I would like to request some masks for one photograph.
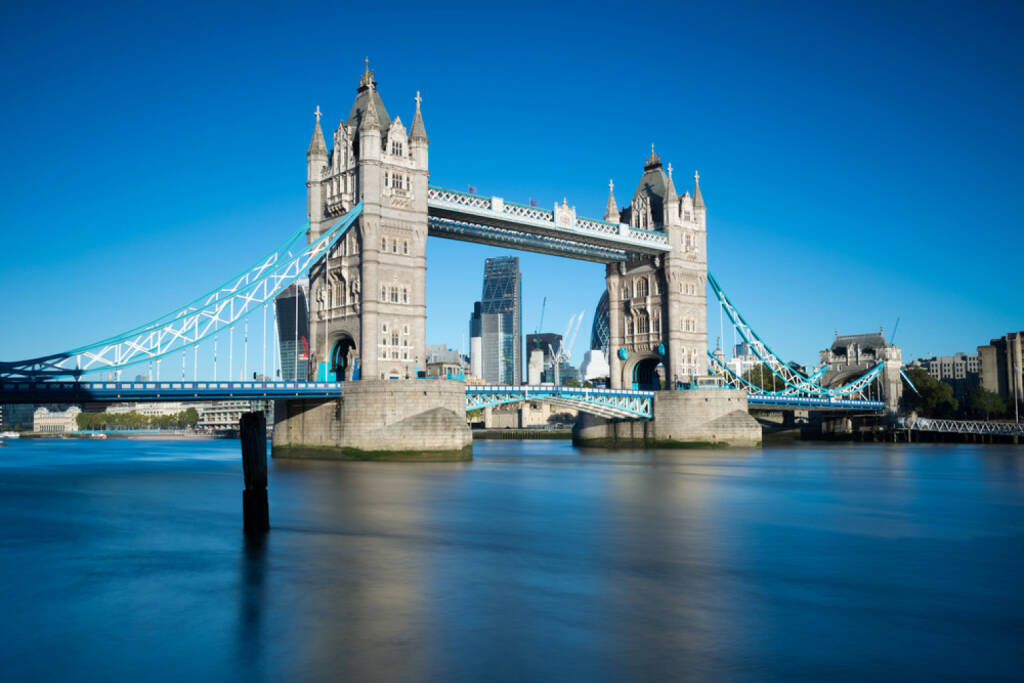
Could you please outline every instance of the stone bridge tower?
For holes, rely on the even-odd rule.
[[[605,220],[614,223],[627,223],[634,229],[663,232],[668,235],[673,251],[662,257],[631,253],[626,262],[607,265],[606,280],[609,297],[610,375],[613,388],[658,388],[659,376],[666,386],[707,374],[706,278],[707,268],[706,233],[706,211],[696,173],[694,192],[677,195],[670,163],[665,170],[653,147],[631,202],[620,211],[617,207],[611,185]]]
[[[337,243],[326,258],[310,269],[310,339],[311,377],[346,379],[410,379],[425,367],[425,257],[427,227],[428,142],[420,109],[419,92],[411,128],[407,130],[399,117],[390,119],[367,61],[350,114],[334,129],[332,149],[328,150],[320,124],[320,107],[307,155],[308,240],[312,242],[337,222],[360,200],[364,201],[361,215],[345,237]]]

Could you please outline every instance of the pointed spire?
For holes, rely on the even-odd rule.
[[[668,180],[665,198],[665,202],[674,202],[678,200],[678,197],[676,189],[674,185],[673,176],[673,168],[670,162],[667,167],[668,175]]]
[[[620,214],[614,196],[614,184],[611,179],[609,182],[609,196],[604,219],[607,222],[611,222],[618,223],[620,220]]]
[[[416,104],[416,109],[414,118],[410,132],[410,140],[421,140],[427,142],[428,140],[425,132],[425,128],[421,113],[421,106],[422,98],[418,90],[415,98]]]
[[[320,123],[320,119],[322,114],[318,105],[314,113],[316,120],[314,132],[306,155],[321,154],[327,156],[327,151],[325,141]]]
[[[376,98],[375,83],[371,80],[369,83],[369,89],[367,95],[367,104],[360,125],[360,130],[381,130],[379,116],[375,102]]]
[[[694,207],[699,209],[701,208],[705,208],[705,205],[702,196],[699,184],[699,174],[696,170],[694,176],[695,182],[694,203]]]

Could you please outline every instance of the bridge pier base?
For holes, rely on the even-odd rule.
[[[444,460],[470,460],[472,456],[472,436],[465,419],[465,386],[462,382],[447,380],[364,380],[345,383],[342,397],[331,399],[294,399],[278,401],[275,407],[275,427],[272,440],[272,455],[276,458],[439,461]]]
[[[725,389],[701,389],[681,391],[667,390],[655,392],[653,408],[653,419],[649,421],[615,421],[581,413],[573,431],[573,440],[576,445],[602,447],[633,444],[640,444],[652,447],[717,447],[721,446],[754,447],[761,444],[762,436],[761,426],[748,413],[745,391]]]

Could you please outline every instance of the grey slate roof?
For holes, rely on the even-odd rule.
[[[646,168],[634,194],[634,198],[643,193],[647,195],[650,199],[653,220],[657,224],[664,224],[663,201],[667,190],[668,178],[660,164]],[[623,222],[629,222],[631,215],[631,208],[627,207],[622,210]]]
[[[346,122],[347,125],[354,126],[358,129],[362,123],[365,112],[369,105],[369,100],[372,95],[374,107],[377,113],[378,120],[381,130],[387,130],[391,124],[391,120],[384,105],[377,89],[366,86],[361,86],[358,90],[357,96]]]

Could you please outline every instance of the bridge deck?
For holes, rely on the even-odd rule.
[[[173,381],[169,382],[118,382],[0,381],[0,403],[77,403],[81,402],[251,400],[298,398],[334,398],[342,395],[344,382]],[[626,419],[649,419],[652,415],[652,401],[657,392],[540,385],[532,386],[468,385],[466,389],[466,406],[468,410],[526,401],[547,401],[561,406],[586,410],[602,416]],[[748,393],[749,408],[789,410],[798,409],[837,411],[880,411],[884,409],[883,402],[823,397],[779,396]]]

